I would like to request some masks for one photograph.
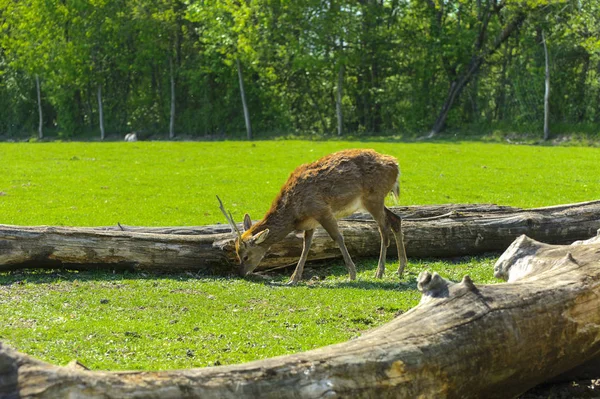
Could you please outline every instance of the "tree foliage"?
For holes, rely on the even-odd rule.
[[[334,134],[337,128],[336,107],[337,86],[342,85],[343,131],[359,135],[416,134],[468,126],[506,126],[541,133],[543,119],[544,55],[540,34],[544,31],[550,57],[551,79],[551,125],[590,125],[600,122],[600,0],[326,0],[217,0],[211,1],[159,0],[0,0],[0,136],[30,136],[37,130],[36,74],[41,80],[44,129],[64,138],[98,134],[98,87],[102,89],[105,125],[109,134],[122,134],[134,131],[167,137],[173,97],[176,133],[191,136],[225,135],[235,137],[244,133],[244,121],[236,63],[243,69],[246,97],[254,131],[263,136],[273,134]],[[177,94],[171,97],[172,84]]]

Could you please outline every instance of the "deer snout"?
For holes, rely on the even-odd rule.
[[[249,272],[249,270],[244,266],[246,265],[241,264],[238,269],[238,272],[241,277],[245,277]]]
[[[245,277],[246,276],[254,270],[257,267],[251,264],[245,263],[242,262],[239,267],[238,270],[238,272],[241,277]]]

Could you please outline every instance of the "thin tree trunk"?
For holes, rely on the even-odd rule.
[[[37,94],[38,110],[39,117],[38,134],[39,139],[43,139],[43,114],[41,100],[41,91],[40,84],[39,75],[36,74],[36,90]]]
[[[314,96],[314,94],[310,85],[310,81],[306,79],[304,79],[304,83],[306,84],[306,92],[308,96],[308,97],[312,104],[315,111],[316,115],[318,115],[320,124],[321,125],[322,133],[324,133],[328,130],[322,113],[316,100]]]
[[[479,87],[479,75],[480,74],[476,73],[472,80],[469,92],[469,101],[465,101],[465,117],[467,123],[479,123],[478,93]]]
[[[595,107],[594,121],[596,122],[600,122],[600,107]],[[600,88],[596,93],[596,103],[600,105]],[[596,66],[596,72],[597,76],[600,75],[600,60],[599,60]]]
[[[550,82],[549,59],[548,52],[544,32],[541,32],[545,58],[545,83],[544,106],[544,141],[548,140],[549,136],[549,106],[550,86]]]
[[[93,105],[91,101],[91,95],[90,97],[91,89],[91,84],[88,82],[85,92],[86,93],[85,100],[85,113],[89,116],[88,119],[88,126],[90,130],[94,128],[95,122],[93,118],[94,116]]]
[[[105,140],[105,132],[103,118],[103,112],[102,91],[101,86],[99,83],[98,88],[97,94],[99,113],[99,123],[101,136],[101,140]]]
[[[243,80],[243,76],[240,62],[238,57],[236,58],[236,62],[239,81],[240,91],[241,96],[246,127],[248,140],[252,140],[252,132],[249,112],[247,104]]]
[[[510,41],[507,41],[504,52],[499,82],[499,86],[497,90],[498,96],[495,101],[496,101],[494,116],[497,121],[501,121],[504,119],[506,98],[506,87],[508,83],[507,72],[508,68],[512,62],[512,49],[510,45]]]
[[[338,136],[341,136],[343,132],[343,118],[342,105],[343,85],[344,73],[345,67],[343,63],[340,63],[337,86],[336,105],[337,122],[337,126]]]
[[[175,79],[173,67],[173,62],[172,57],[169,58],[170,72],[170,76],[171,98],[170,119],[169,130],[169,138],[172,139],[175,137],[174,129],[175,119]]]
[[[577,122],[582,123],[585,118],[587,106],[586,101],[586,83],[590,65],[590,57],[588,53],[584,53],[583,56],[583,62],[582,69],[578,85],[577,95],[579,99],[578,104],[577,118]]]

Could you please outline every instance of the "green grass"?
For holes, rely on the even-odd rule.
[[[399,143],[276,141],[270,142],[148,143],[62,143],[0,144],[0,223],[30,225],[100,225],[121,224],[154,226],[169,225],[194,225],[222,222],[214,194],[219,194],[238,221],[245,211],[259,219],[294,166],[342,148],[367,147],[397,156],[403,169],[401,204],[463,203],[494,203],[524,207],[552,205],[600,198],[600,149],[571,147],[542,147],[473,143]],[[497,282],[492,276],[493,256],[445,261],[409,260],[406,275],[398,282],[392,258],[383,281],[374,279],[376,259],[357,259],[358,281],[349,282],[341,262],[332,262],[323,268],[306,269],[304,282],[295,288],[231,277],[219,278],[189,274],[167,274],[55,271],[0,272],[0,339],[17,349],[53,363],[64,364],[75,357],[93,369],[170,369],[229,364],[296,352],[347,340],[386,322],[417,304],[421,296],[416,289],[416,277],[421,270],[434,270],[456,282],[469,273],[476,284]],[[276,284],[288,280],[291,270],[271,276]]]
[[[393,264],[383,280],[375,280],[376,261],[359,261],[358,282],[349,282],[342,264],[336,262],[331,268],[306,270],[308,280],[296,287],[281,286],[290,276],[274,275],[274,283],[249,281],[238,278],[200,278],[191,274],[151,275],[136,273],[76,272],[60,271],[54,272],[0,273],[0,339],[24,352],[56,364],[65,364],[75,357],[92,369],[149,369],[153,370],[201,367],[237,363],[307,350],[351,339],[366,330],[382,324],[417,304],[421,296],[416,289],[416,277],[422,269],[435,270],[456,281],[469,273],[477,283],[496,282],[491,275],[493,258],[473,258],[453,265],[446,262],[410,262],[405,276],[401,282],[392,274]]]
[[[493,203],[523,207],[534,207],[600,198],[600,148],[515,146],[498,144],[470,143],[433,144],[417,143],[272,141],[267,142],[217,142],[57,143],[2,143],[0,149],[0,223],[28,225],[108,225],[121,224],[154,226],[175,225],[195,225],[224,222],[214,195],[219,194],[238,222],[246,211],[256,219],[262,216],[291,171],[298,165],[343,148],[368,147],[396,156],[402,168],[401,204],[470,203]]]

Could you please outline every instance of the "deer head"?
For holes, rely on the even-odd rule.
[[[235,246],[237,256],[240,263],[238,271],[241,276],[245,276],[256,268],[267,252],[268,248],[265,244],[265,240],[269,233],[269,228],[253,234],[252,229],[252,222],[249,215],[245,213],[243,225],[244,231],[242,234],[233,219],[232,215],[225,210],[222,202],[217,195],[221,210],[232,229],[237,235]]]

